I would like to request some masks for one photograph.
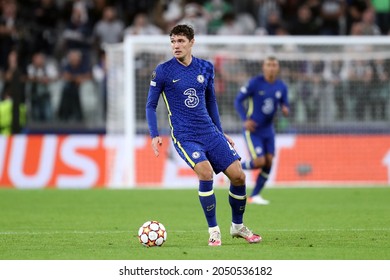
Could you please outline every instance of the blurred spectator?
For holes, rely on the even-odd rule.
[[[183,12],[184,0],[162,0],[162,6],[163,10],[160,12],[162,12],[162,16],[164,23],[164,27],[166,31],[170,31],[173,26],[183,17]],[[161,14],[157,16],[161,17]]]
[[[256,22],[254,18],[250,13],[242,12],[237,14],[236,21],[243,31],[243,35],[252,35],[255,33],[256,27]]]
[[[10,135],[14,132],[12,132],[13,120],[13,109],[14,105],[11,97],[7,94],[3,100],[0,100],[0,134],[3,135]],[[20,126],[24,127],[26,120],[26,107],[22,102],[19,106],[19,120]]]
[[[390,1],[388,0],[371,0],[372,6],[374,8],[376,15],[376,22],[379,27],[380,27],[382,35],[383,34],[388,34],[389,31],[390,33]]]
[[[82,121],[83,119],[83,110],[80,97],[80,88],[83,83],[92,79],[91,74],[90,68],[86,67],[82,62],[82,55],[80,51],[76,50],[72,50],[68,52],[66,64],[63,69],[62,77],[63,85],[61,96],[58,113],[59,120],[67,121],[71,120]]]
[[[204,11],[202,6],[197,3],[192,2],[187,4],[186,4],[184,8],[184,17],[180,20],[178,24],[188,24],[192,26],[194,28],[195,34],[202,35],[204,35],[208,33],[207,28],[208,24],[207,17]]]
[[[21,36],[21,32],[19,24],[19,18],[17,18],[17,6],[16,1],[9,0],[7,1],[2,1],[1,4],[0,29],[0,69],[5,70],[3,69],[7,68],[8,56],[12,49],[18,44],[20,36]]]
[[[95,42],[98,50],[103,48],[103,44],[107,44],[118,43],[123,40],[124,24],[122,20],[118,19],[117,16],[116,9],[112,6],[106,6],[104,10],[102,18],[98,21],[94,27],[93,33],[95,38]]]
[[[361,24],[362,22],[362,34],[365,35],[371,35],[376,36],[381,35],[381,31],[379,27],[376,25],[375,20],[375,13],[374,9],[370,8],[368,8],[363,12],[362,19]]]
[[[277,31],[281,26],[282,28],[282,22],[280,18],[280,13],[275,10],[273,11],[272,11],[268,14],[266,24],[265,26],[266,32],[269,35],[277,35]]]
[[[368,5],[367,4],[367,0],[350,0],[347,5],[345,19],[346,17],[346,35],[350,35],[351,33],[352,25],[357,22],[360,22],[362,19],[363,12],[367,9]]]
[[[56,0],[59,7],[62,13],[62,19],[66,22],[70,18],[72,13],[75,8],[83,10],[87,17],[88,22],[92,27],[95,26],[98,21],[102,19],[105,7],[110,6],[114,6],[121,11],[119,18],[124,19],[127,11],[135,11],[135,8],[139,6],[133,2],[140,2],[145,3],[153,0],[146,0],[140,1],[132,0],[134,1],[126,0]],[[123,3],[130,3],[125,9]]]
[[[327,61],[325,65],[324,78],[330,88],[330,95],[333,96],[334,102],[336,106],[335,111],[337,120],[343,120],[346,118],[348,109],[347,102],[347,96],[346,91],[347,73],[343,61],[339,60],[333,60],[331,61]]]
[[[296,19],[294,20],[290,26],[289,33],[292,35],[306,35],[304,36],[318,35],[320,26],[319,27],[317,19],[313,17],[312,10],[307,5],[303,5],[299,7]]]
[[[103,120],[106,120],[107,108],[107,71],[106,54],[105,52],[102,48],[99,52],[98,59],[97,63],[92,67],[92,75],[93,79],[97,86],[97,89],[99,93],[99,100],[103,101],[102,102],[102,110]]]
[[[223,16],[227,13],[233,13],[233,7],[231,4],[224,0],[208,0],[203,6],[205,10],[206,10],[209,16],[208,27],[208,34],[216,34],[217,32],[223,24],[224,23]]]
[[[236,15],[232,12],[228,12],[223,15],[222,20],[222,25],[217,29],[216,34],[219,35],[244,35],[244,31],[241,26],[236,20]]]
[[[343,51],[347,53],[355,53],[358,57],[363,53],[367,52],[371,52],[373,49],[373,45],[367,44],[346,44]],[[360,36],[364,35],[363,30],[363,26],[364,26],[362,22],[357,22],[352,25],[351,30],[351,36]]]
[[[24,80],[24,73],[20,66],[18,62],[19,56],[17,50],[12,50],[8,56],[8,66],[5,72],[4,76],[5,84],[3,88],[2,97],[1,99],[4,100],[12,101],[11,111],[11,122],[10,133],[15,134],[20,133],[22,129],[22,124],[25,122],[21,122],[21,118],[20,109],[23,105],[25,100],[23,78]],[[11,103],[7,103],[7,107]]]
[[[389,83],[390,75],[390,68],[389,60],[377,59],[372,62],[373,73],[373,77],[371,87],[371,92],[369,97],[370,109],[370,115],[373,120],[380,120],[385,121],[387,118],[387,110],[389,102],[390,94],[390,87]]]
[[[324,86],[324,71],[325,65],[323,61],[317,59],[315,60],[301,61],[298,70],[298,75],[296,76],[298,79],[298,91],[304,106],[304,110],[306,118],[309,123],[314,123],[318,121],[319,115],[320,106],[321,92]]]
[[[123,21],[126,26],[131,24],[134,20],[135,16],[139,13],[143,13],[152,14],[155,9],[160,6],[171,0],[141,0],[143,1],[137,0],[105,0],[110,2],[111,5],[115,5],[118,10],[118,15]],[[162,13],[159,13],[160,18],[162,18]],[[94,0],[97,1],[103,1],[101,0]]]
[[[322,2],[320,15],[322,22],[320,33],[320,35],[341,35],[340,28],[340,23],[344,17],[345,9],[345,0],[325,0]]]
[[[40,0],[36,5],[33,11],[34,21],[33,20],[34,47],[33,46],[34,51],[41,51],[48,55],[52,56],[58,39],[58,31],[59,17],[60,13],[55,0]]]
[[[351,27],[351,31],[350,35],[353,36],[362,36],[363,34],[363,25],[361,21],[353,23]]]
[[[118,2],[119,1],[111,0],[92,0],[93,2],[93,4],[89,7],[88,12],[90,25],[94,27],[103,17],[104,11],[107,6],[113,6],[114,8],[114,3]],[[123,21],[122,17],[121,18]]]
[[[11,135],[12,117],[12,100],[11,98],[7,93],[1,101],[0,99],[0,134],[3,135]]]
[[[91,4],[90,0],[66,0],[64,1],[57,1],[58,4],[62,15],[62,20],[67,23],[72,16],[74,8],[75,9],[77,9],[82,10],[86,20],[89,20],[90,11],[92,2]]]
[[[271,13],[276,12],[280,17],[280,9],[278,4],[277,1],[273,0],[257,0],[258,6],[257,19],[258,23],[258,27],[262,28],[266,28],[266,26],[268,19],[268,15]]]
[[[316,20],[318,25],[320,25],[320,18],[322,1],[320,0],[307,0],[301,5],[306,5],[310,10],[312,14],[312,18]]]
[[[143,13],[140,13],[135,16],[134,21],[130,26],[125,29],[125,32],[124,30],[125,35],[156,35],[161,34],[163,33],[161,29],[155,25],[149,22],[147,15]]]
[[[82,62],[85,67],[90,67],[91,63],[92,49],[92,29],[90,24],[88,20],[88,16],[87,11],[81,0],[75,0],[75,4],[73,7],[71,15],[67,22],[66,26],[62,34],[62,42],[60,42],[60,48],[62,49],[62,53],[66,53],[70,50],[79,50],[82,54]]]
[[[32,120],[37,121],[47,121],[52,120],[53,112],[51,99],[51,95],[50,86],[58,77],[58,71],[56,65],[47,61],[45,54],[41,52],[38,52],[33,55],[31,63],[27,68],[27,75],[26,94],[27,100],[30,105],[30,113]]]
[[[349,82],[349,95],[354,102],[354,107],[355,119],[360,120],[364,120],[366,115],[366,111],[369,105],[369,99],[372,92],[370,85],[372,84],[373,74],[373,70],[369,61],[361,59],[361,60],[355,59],[357,60],[352,60],[349,64],[348,78]]]
[[[303,0],[276,0],[279,6],[281,14],[280,15],[286,25],[289,26],[296,16],[299,7],[302,3]]]
[[[277,36],[282,36],[291,35],[288,31],[286,27],[282,26],[280,26],[276,29],[275,34]]]

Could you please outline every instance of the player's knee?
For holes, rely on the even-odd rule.
[[[197,173],[200,180],[213,180],[213,171],[211,170],[205,169],[203,169],[197,172]]]
[[[266,163],[266,161],[264,157],[261,157],[254,159],[253,164],[255,168],[262,168]]]
[[[194,170],[198,176],[199,179],[202,180],[213,180],[213,170],[209,162],[205,161],[200,163],[199,163],[195,166]]]
[[[271,168],[273,163],[273,155],[269,154],[271,155],[267,155],[267,157],[265,159],[264,166],[268,168]]]
[[[232,184],[232,185],[237,186],[241,186],[245,185],[246,176],[244,172],[243,171],[235,173],[230,179]]]

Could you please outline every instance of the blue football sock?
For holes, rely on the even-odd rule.
[[[236,186],[230,185],[229,198],[229,203],[231,207],[232,211],[232,222],[236,224],[242,224],[243,222],[243,215],[245,211],[246,199],[246,189],[245,185],[243,186]]]
[[[256,183],[254,188],[252,191],[251,196],[254,196],[259,194],[265,185],[265,184],[268,179],[270,171],[270,168],[263,167],[257,178]]]
[[[199,183],[199,196],[200,202],[202,207],[209,227],[213,227],[217,226],[216,215],[216,199],[213,188],[213,181],[204,181],[200,180]]]

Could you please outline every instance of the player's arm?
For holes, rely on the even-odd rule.
[[[214,84],[214,71],[211,78],[210,76],[210,79],[208,83],[208,86],[205,93],[206,99],[206,107],[209,114],[213,122],[220,131],[223,132],[223,131],[219,115],[219,112],[215,93]]]
[[[287,117],[289,114],[289,107],[285,105],[282,105],[281,109],[284,116]]]
[[[282,113],[286,118],[289,114],[289,108],[288,93],[288,89],[286,85],[284,85],[284,89],[282,90],[281,107]]]
[[[158,103],[159,98],[161,93],[163,89],[163,85],[162,80],[158,77],[156,73],[160,74],[157,67],[155,72],[153,72],[152,78],[149,89],[148,96],[146,104],[146,117],[149,129],[150,135],[152,139],[152,147],[155,154],[157,157],[159,154],[159,149],[158,147],[162,145],[162,139],[159,135],[156,110]]]
[[[226,139],[233,148],[235,145],[234,141],[233,140],[229,135],[225,134],[224,135]]]
[[[254,120],[252,120],[248,114],[247,110],[243,104],[244,100],[250,97],[251,96],[250,85],[249,83],[247,86],[243,86],[240,90],[235,99],[234,106],[240,117],[243,121],[243,127],[247,130],[251,131],[252,132],[256,130],[257,124]]]
[[[160,156],[159,155],[159,146],[163,145],[162,144],[162,138],[159,136],[155,136],[157,137],[152,138],[152,148],[156,157]]]
[[[242,120],[245,121],[247,118],[247,111],[244,105],[243,104],[244,100],[248,98],[249,97],[247,93],[248,92],[247,87],[248,86],[242,86],[240,90],[235,99],[234,104],[236,110]]]

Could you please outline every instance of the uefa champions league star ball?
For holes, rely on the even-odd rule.
[[[139,228],[138,235],[139,240],[141,244],[147,247],[159,246],[163,245],[167,238],[167,232],[163,224],[157,221],[147,221]]]

